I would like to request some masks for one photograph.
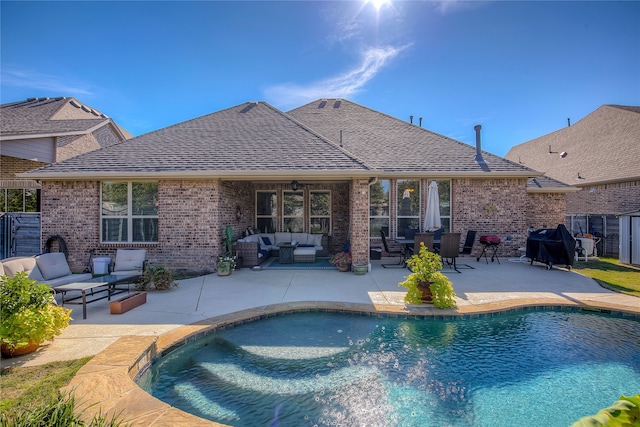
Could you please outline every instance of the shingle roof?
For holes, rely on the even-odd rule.
[[[507,154],[506,158],[543,172],[548,176],[571,185],[582,186],[596,183],[632,180],[640,178],[640,107],[634,106],[603,105],[573,125],[513,147]]]
[[[264,102],[249,102],[187,121],[137,137],[112,147],[108,147],[30,172],[24,175],[38,179],[89,176],[95,179],[103,177],[152,177],[171,176],[252,179],[271,177],[308,178],[334,178],[382,176],[441,177],[538,177],[541,173],[483,151],[487,166],[483,167],[476,162],[474,147],[345,100],[320,100],[285,113]],[[551,180],[541,179],[536,182],[530,180],[529,188],[539,191],[541,187],[555,191],[569,190],[568,186]]]
[[[165,175],[254,177],[287,174],[293,177],[302,172],[310,176],[338,174],[346,175],[369,174],[370,168],[361,161],[265,102],[249,102],[234,107],[177,124],[134,138],[123,143],[78,156],[60,163],[50,165],[33,172],[35,176],[82,174],[97,176],[158,176]]]
[[[389,173],[428,174],[434,176],[468,176],[473,175],[484,176],[488,175],[487,171],[475,161],[476,148],[418,126],[343,99],[328,99],[313,102],[290,111],[287,113],[325,136],[339,142],[341,137],[345,149],[362,159],[369,165]],[[488,171],[492,174],[536,176],[540,173],[482,150],[482,155],[488,166]]]
[[[59,97],[60,98],[31,98],[27,100],[0,105],[0,136],[4,139],[28,135],[52,135],[82,133],[111,121],[110,119],[98,111],[81,103],[75,99]]]

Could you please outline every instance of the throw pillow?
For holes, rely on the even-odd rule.
[[[265,236],[261,236],[264,244],[267,246],[271,246],[272,244],[270,238]]]

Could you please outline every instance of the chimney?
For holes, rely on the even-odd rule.
[[[408,116],[410,117],[410,123],[413,124],[413,115]]]
[[[419,120],[419,126],[422,127],[422,117],[420,117]]]
[[[476,133],[476,150],[475,161],[480,164],[486,164],[482,156],[481,149],[481,133],[482,126],[478,124],[478,125],[474,126],[474,129]]]

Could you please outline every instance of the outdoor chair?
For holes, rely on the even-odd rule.
[[[414,253],[417,254],[419,253],[421,243],[424,243],[425,247],[431,252],[435,252],[434,245],[434,233],[417,233],[414,237]]]
[[[146,249],[117,249],[113,268],[110,274],[116,276],[124,277],[125,276],[139,276],[143,273],[146,263]]]
[[[467,233],[465,243],[464,243],[462,251],[459,253],[462,255],[471,255],[477,232],[473,230],[468,230]]]
[[[404,247],[402,246],[396,249],[390,249],[386,239],[385,233],[381,230],[380,232],[384,249],[387,254],[391,256],[398,256],[400,261],[396,264],[382,264],[382,268],[393,267],[400,267],[404,268],[406,264],[406,253]]]
[[[445,262],[457,272],[461,273],[458,269],[456,263],[456,259],[460,253],[460,239],[461,233],[442,233],[440,241],[440,255],[443,259],[443,263]]]

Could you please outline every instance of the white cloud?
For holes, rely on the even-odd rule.
[[[388,46],[368,49],[362,53],[360,65],[340,75],[306,85],[300,85],[292,83],[285,83],[267,88],[265,92],[266,98],[273,104],[285,110],[320,98],[349,98],[358,92],[371,80],[375,77],[382,68],[410,45],[399,47]]]
[[[45,91],[47,96],[90,96],[94,94],[91,91],[82,85],[71,85],[61,82],[60,78],[28,70],[22,70],[14,68],[2,69],[0,72],[0,81],[2,81],[2,86],[7,87],[16,87],[29,88],[35,91]]]

